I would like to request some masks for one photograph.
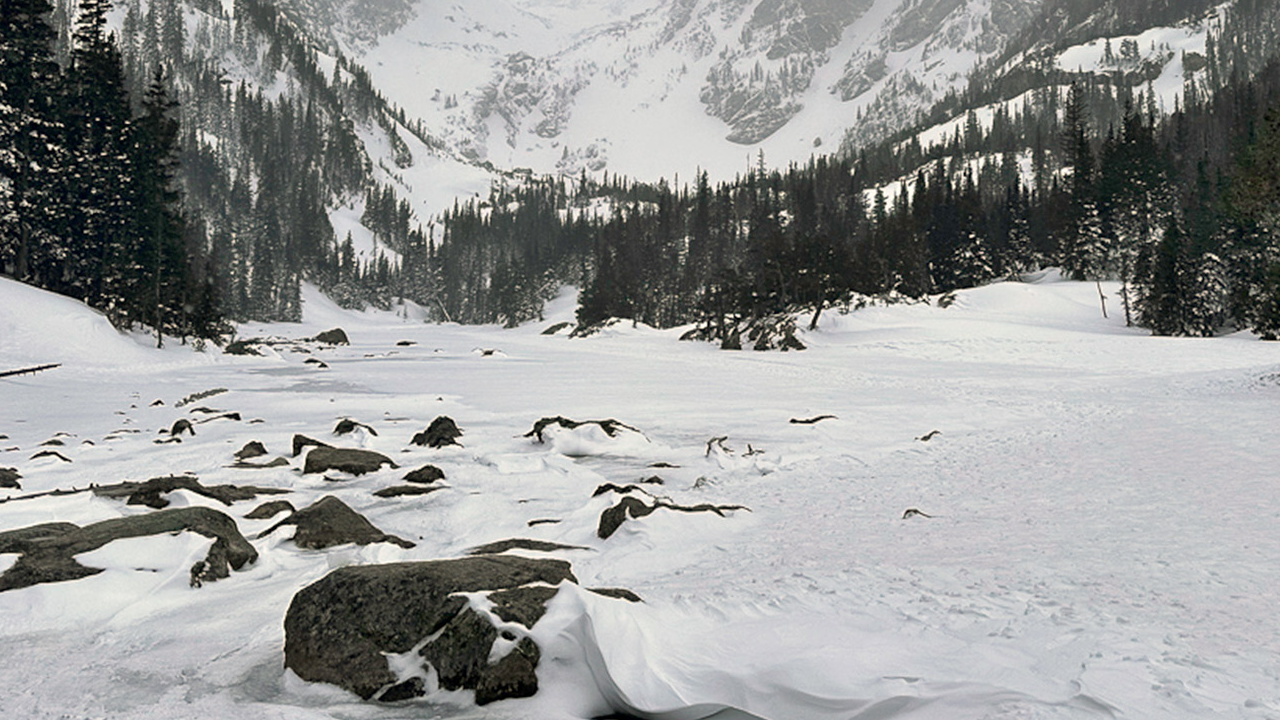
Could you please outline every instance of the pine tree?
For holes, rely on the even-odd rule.
[[[40,256],[53,250],[56,228],[54,214],[58,199],[53,193],[53,176],[65,163],[65,149],[60,143],[61,127],[56,114],[60,100],[59,70],[52,53],[53,31],[45,18],[53,8],[43,0],[0,0],[0,270],[23,280],[38,282],[45,279],[33,275],[33,254],[36,266],[45,265]]]

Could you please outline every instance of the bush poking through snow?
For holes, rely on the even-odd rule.
[[[750,510],[744,506],[736,505],[717,506],[710,504],[701,504],[693,506],[684,506],[658,499],[651,505],[636,497],[626,496],[617,504],[601,513],[597,531],[597,537],[608,540],[627,519],[637,519],[647,516],[660,509],[664,509],[687,513],[710,512],[725,518],[725,512],[739,510]]]
[[[549,426],[555,425],[569,430],[573,430],[586,425],[597,425],[610,437],[617,437],[619,431],[625,429],[636,433],[643,434],[640,430],[634,427],[613,419],[584,421],[580,422],[569,419],[562,416],[545,417],[537,421],[529,432],[521,436],[527,438],[536,437],[537,442],[545,443],[544,432]]]

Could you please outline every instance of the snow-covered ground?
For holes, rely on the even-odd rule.
[[[0,279],[0,371],[56,361],[63,367],[0,382],[0,467],[19,468],[23,494],[188,472],[205,482],[279,486],[296,507],[335,494],[384,530],[419,543],[302,551],[280,532],[253,542],[261,557],[245,571],[195,590],[187,586],[187,568],[208,549],[206,538],[185,535],[117,542],[78,559],[106,572],[81,580],[0,593],[0,718],[583,718],[617,709],[648,718],[743,718],[1280,718],[1280,448],[1274,437],[1280,397],[1280,347],[1243,334],[1207,340],[1153,338],[1100,315],[1095,287],[1070,282],[1004,283],[961,293],[950,309],[916,304],[827,314],[802,353],[729,352],[676,340],[677,333],[621,325],[589,340],[539,334],[573,312],[569,296],[550,306],[547,321],[512,330],[423,324],[394,314],[344,312],[309,291],[302,325],[254,326],[241,331],[300,337],[341,325],[353,345],[315,352],[329,368],[304,364],[305,352],[244,359],[172,346],[155,351],[75,303]],[[533,632],[543,648],[538,697],[474,708],[468,692],[441,693],[407,704],[380,707],[328,686],[305,684],[283,669],[283,615],[295,591],[342,564],[456,557],[477,544],[510,537],[540,538],[590,548],[559,552],[585,586],[627,587],[646,600],[637,606],[564,588]],[[407,467],[430,462],[444,469],[450,489],[421,497],[380,499],[369,491],[398,482],[402,468],[334,484],[291,468],[229,469],[233,452],[252,439],[287,457],[294,432],[382,451]],[[609,502],[590,493],[601,482],[632,482],[655,473],[667,480],[657,491],[680,503],[733,503],[751,508],[727,515],[660,513],[628,522],[607,541],[595,537],[596,518]],[[55,520],[81,524],[147,510],[83,493],[0,503],[0,531]],[[584,434],[540,446],[520,436],[541,416],[616,418],[645,432],[621,443]],[[244,417],[201,424],[182,444],[156,445],[157,431],[190,414],[180,400],[217,387],[228,390],[196,402]],[[409,438],[444,413],[465,431],[460,449],[410,449]],[[173,505],[208,505],[231,514],[250,538],[274,521],[243,519],[256,502],[224,505],[178,490]],[[378,432],[335,440],[329,432],[343,416],[367,423]],[[68,462],[30,457],[59,432]],[[838,416],[810,426],[788,421],[822,414]],[[733,453],[706,450],[717,435]],[[902,518],[909,507],[933,516]]]

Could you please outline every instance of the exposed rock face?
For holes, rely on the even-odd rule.
[[[18,481],[22,477],[15,468],[0,468],[0,488],[22,489]]]
[[[128,482],[92,488],[96,496],[125,500],[128,505],[143,505],[157,509],[165,508],[170,504],[168,499],[162,496],[180,489],[185,490],[217,500],[225,505],[230,505],[235,501],[251,500],[260,495],[271,495],[289,493],[284,489],[229,485],[203,486],[195,476],[170,476],[151,479],[141,483]]]
[[[295,512],[257,537],[265,537],[284,525],[295,525],[296,530],[293,540],[299,547],[307,549],[320,549],[348,543],[363,545],[380,542],[389,542],[405,548],[414,548],[414,543],[380,531],[365,518],[334,496],[326,496],[307,508]]]
[[[398,467],[390,458],[377,452],[359,449],[347,448],[317,447],[308,452],[303,470],[304,474],[322,473],[332,469],[357,475],[378,471],[385,464],[393,468]]]
[[[344,330],[340,328],[335,328],[320,333],[313,339],[316,342],[333,345],[349,345],[349,340]]]
[[[72,580],[97,574],[102,570],[81,565],[73,556],[100,548],[115,540],[185,531],[190,531],[216,539],[207,557],[191,568],[193,586],[230,576],[230,569],[238,570],[257,559],[257,552],[240,533],[233,519],[218,511],[201,507],[188,507],[108,520],[82,527],[66,523],[51,523],[0,533],[0,553],[22,553],[17,562],[6,572],[0,575],[0,592],[39,584]]]
[[[461,445],[455,440],[463,434],[454,421],[447,416],[437,416],[427,429],[415,435],[410,442],[414,445],[428,447],[436,449],[449,445]]]
[[[381,690],[405,685],[389,668],[384,653],[405,653],[429,636],[440,633],[421,653],[438,671],[442,687],[477,689],[477,703],[527,695],[536,691],[536,648],[522,642],[514,653],[521,657],[489,665],[488,658],[498,633],[491,621],[470,609],[465,600],[454,593],[506,590],[536,583],[554,586],[566,580],[576,582],[567,561],[495,555],[448,560],[340,568],[296,594],[285,617],[285,665],[304,680],[333,683],[368,700]],[[404,698],[405,688],[401,686],[394,697]]]

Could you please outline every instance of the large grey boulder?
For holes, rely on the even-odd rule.
[[[304,549],[321,549],[348,543],[363,545],[381,542],[393,543],[407,549],[414,547],[414,543],[381,531],[365,518],[334,496],[325,496],[314,504],[293,513],[258,536],[260,538],[269,535],[282,526],[293,525],[296,529],[293,539],[295,544]]]
[[[355,475],[359,475],[378,471],[385,464],[393,468],[398,467],[389,457],[373,451],[350,448],[316,447],[307,453],[303,474],[322,473],[333,469]]]
[[[421,657],[436,669],[442,688],[475,688],[477,703],[533,694],[538,686],[534,669],[539,655],[535,644],[521,640],[510,654],[490,665],[489,657],[498,632],[491,617],[477,613],[456,593],[512,590],[526,586],[557,585],[563,581],[576,582],[567,561],[499,555],[432,561],[343,567],[296,593],[285,617],[285,665],[305,681],[333,683],[364,698],[398,699],[421,694],[421,686],[391,672],[385,654],[406,653],[428,637],[437,636],[421,650]],[[504,608],[519,604],[520,610],[510,613],[531,626],[543,609],[529,607],[532,600],[549,598],[552,593],[544,589],[532,597],[498,597]]]
[[[17,562],[0,576],[0,592],[39,584],[73,580],[97,574],[103,570],[82,565],[73,556],[98,549],[116,540],[184,531],[194,532],[215,539],[207,557],[193,566],[191,576],[192,586],[230,576],[230,569],[238,570],[257,560],[257,552],[240,533],[234,520],[220,511],[202,507],[186,507],[103,521],[82,527],[67,523],[49,523],[0,533],[0,553],[21,553]]]

